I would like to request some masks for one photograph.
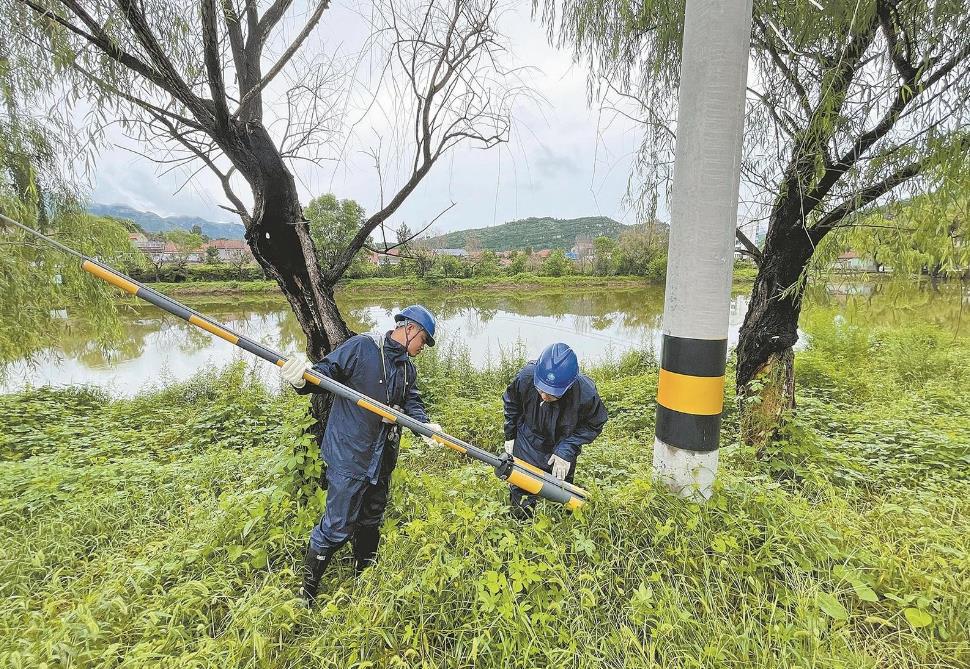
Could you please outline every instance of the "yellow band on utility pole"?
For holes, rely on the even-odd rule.
[[[659,375],[657,397],[657,402],[666,408],[683,413],[698,415],[719,415],[723,410],[724,376],[706,377],[685,375],[661,369]]]

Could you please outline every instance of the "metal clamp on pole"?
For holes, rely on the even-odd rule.
[[[505,453],[499,458],[499,461],[494,468],[496,476],[503,480],[507,480],[512,472],[514,464],[514,459],[511,454]]]

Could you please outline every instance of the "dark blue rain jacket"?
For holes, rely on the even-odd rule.
[[[408,356],[405,347],[393,340],[389,332],[383,336],[384,366],[374,336],[368,334],[356,335],[340,345],[312,368],[318,372],[382,403],[399,407],[402,412],[423,423],[429,422],[417,388],[415,366]],[[386,448],[397,449],[397,439],[388,439],[393,425],[383,422],[379,416],[358,406],[352,401],[335,396],[322,442],[322,455],[329,468],[346,477],[376,483],[381,474],[381,460]],[[308,384],[298,391],[302,394],[327,391],[313,384]],[[396,462],[396,451],[392,456]]]
[[[513,455],[548,471],[548,461],[552,453],[574,464],[584,445],[590,443],[601,433],[608,418],[606,409],[592,380],[581,374],[565,394],[556,402],[546,403],[542,401],[533,383],[535,367],[534,361],[522,368],[507,389],[503,397],[505,412],[505,440],[514,440]]]

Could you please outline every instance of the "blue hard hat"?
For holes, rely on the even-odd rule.
[[[534,384],[537,389],[550,395],[557,397],[562,397],[575,381],[579,373],[579,369],[577,356],[567,344],[559,342],[546,347],[540,355],[536,363],[534,378]]]
[[[432,313],[425,307],[421,305],[412,305],[405,308],[400,312],[394,315],[395,322],[406,320],[412,321],[421,327],[427,333],[427,345],[432,348],[435,344],[435,338],[436,320]]]

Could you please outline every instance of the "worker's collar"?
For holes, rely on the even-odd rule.
[[[396,357],[402,356],[407,357],[407,351],[404,345],[392,338],[393,330],[388,330],[385,336],[385,346],[390,354],[392,354]]]

